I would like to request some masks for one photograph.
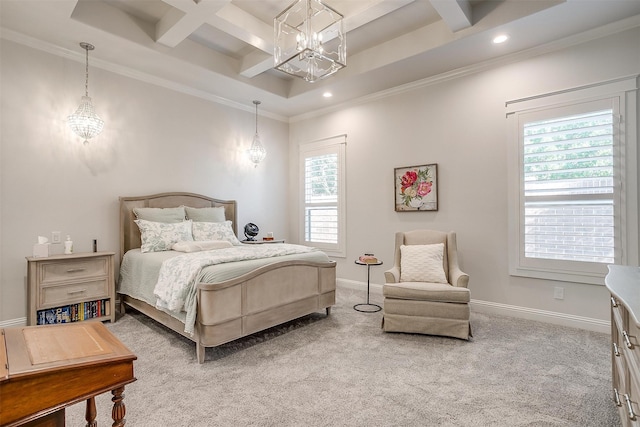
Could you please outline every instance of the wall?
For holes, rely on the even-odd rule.
[[[386,263],[372,269],[372,284],[384,282],[382,273],[392,262],[394,232],[424,227],[457,231],[462,268],[471,275],[470,287],[474,301],[490,306],[513,308],[516,315],[551,312],[556,320],[560,317],[609,320],[605,287],[510,277],[507,271],[507,146],[504,101],[640,73],[640,52],[637,48],[640,28],[619,34],[438,83],[415,85],[403,92],[350,105],[333,112],[287,124],[261,117],[260,132],[268,151],[267,160],[255,169],[242,156],[250,144],[254,126],[251,99],[245,112],[91,67],[90,92],[97,110],[106,123],[104,132],[87,146],[65,126],[65,117],[75,110],[83,89],[84,64],[1,39],[0,49],[0,322],[26,317],[26,256],[30,255],[37,235],[48,236],[55,229],[72,236],[77,251],[90,251],[92,239],[98,239],[100,250],[118,251],[118,197],[169,191],[190,191],[222,198],[236,198],[239,203],[239,225],[251,221],[291,241],[297,240],[297,143],[347,133],[347,258],[338,260],[338,276],[344,281],[362,285],[367,272],[352,262],[360,253],[373,252]],[[397,213],[393,210],[393,168],[426,163],[438,163],[440,198],[439,212]],[[553,300],[553,287],[565,287],[565,300]],[[628,182],[629,186],[637,190],[638,183]]]
[[[579,86],[640,73],[639,27],[628,31],[553,52],[471,73],[458,78],[412,86],[406,91],[349,106],[320,116],[292,120],[290,133],[291,193],[296,194],[298,144],[340,134],[347,134],[347,258],[338,260],[338,276],[349,281],[366,281],[366,271],[352,261],[365,252],[376,254],[386,264],[372,269],[372,283],[384,284],[383,271],[393,264],[394,232],[422,228],[457,231],[461,266],[470,276],[470,290],[477,309],[493,309],[526,317],[532,313],[541,320],[591,322],[605,332],[609,315],[607,291],[601,286],[514,277],[508,275],[507,220],[507,131],[505,115],[505,101]],[[439,211],[399,213],[394,211],[393,168],[429,163],[438,163],[439,195]],[[291,236],[298,236],[297,196],[290,203]],[[555,286],[564,287],[564,300],[552,299]],[[638,192],[638,182],[628,182],[629,187]]]
[[[76,109],[84,88],[84,56],[77,62],[1,39],[0,54],[1,91],[0,162],[1,203],[0,208],[0,321],[24,318],[26,314],[26,256],[30,256],[38,234],[50,238],[54,229],[72,237],[76,252],[91,251],[91,241],[97,238],[99,250],[118,251],[119,196],[133,196],[172,191],[188,191],[225,199],[238,199],[240,226],[251,221],[281,237],[287,238],[287,216],[281,207],[287,204],[288,124],[261,116],[259,123],[259,131],[268,152],[266,160],[255,169],[243,155],[250,146],[255,127],[254,105],[248,99],[246,110],[232,108],[162,88],[94,67],[90,71],[90,94],[97,112],[106,122],[103,133],[86,145],[66,127],[66,117]],[[53,252],[62,253],[62,245],[54,245]]]

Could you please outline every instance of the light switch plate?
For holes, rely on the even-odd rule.
[[[52,237],[51,242],[55,244],[56,243],[61,243],[61,232],[59,231],[52,231]]]

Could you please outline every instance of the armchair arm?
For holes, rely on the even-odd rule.
[[[450,272],[450,282],[453,286],[458,287],[462,287],[467,288],[469,280],[469,275],[463,272],[458,268],[452,268]]]
[[[386,271],[385,270],[384,275],[385,275],[386,283],[399,283],[400,276],[400,272],[399,268],[396,266]]]

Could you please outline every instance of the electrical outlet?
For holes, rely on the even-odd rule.
[[[563,300],[564,298],[564,288],[562,287],[555,287],[554,290],[554,299]]]
[[[61,243],[61,232],[59,231],[52,231],[51,236],[52,234],[52,243]]]

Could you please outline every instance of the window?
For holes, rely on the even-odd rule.
[[[300,146],[301,208],[301,214],[300,223],[302,227],[301,234],[304,244],[320,248],[334,256],[345,256],[345,216],[344,212],[345,164],[345,156],[346,136],[338,136]]]
[[[511,135],[509,142],[511,148],[510,195],[510,273],[514,275],[598,284],[602,284],[607,264],[624,264],[630,262],[628,252],[637,253],[637,237],[628,236],[631,229],[628,206],[636,206],[637,188],[626,192],[623,183],[630,167],[635,171],[635,156],[627,157],[626,138],[629,132],[635,133],[635,115],[625,116],[625,106],[629,96],[635,98],[635,78],[507,103]],[[637,208],[634,218],[637,225]]]
[[[523,123],[524,236],[525,257],[607,263],[615,263],[614,226],[613,109],[598,110],[595,106],[585,105],[586,112],[548,119]]]

